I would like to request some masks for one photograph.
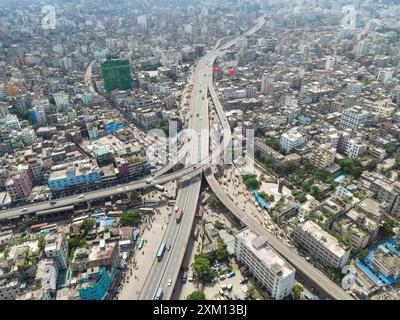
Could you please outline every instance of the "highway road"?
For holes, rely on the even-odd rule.
[[[251,217],[244,215],[243,213],[226,194],[210,169],[205,174],[207,182],[215,194],[225,206],[233,214],[243,223],[252,229],[258,234],[266,237],[270,245],[286,259],[300,272],[315,284],[315,286],[326,293],[333,298],[339,300],[353,300],[353,298],[333,282],[324,274],[284,244],[274,235],[261,226],[259,222]],[[212,77],[207,77],[209,82],[208,88],[215,108],[223,128],[226,133],[223,138],[225,140],[223,144],[224,150],[229,144],[229,140],[231,139],[230,128],[221,103],[212,82]],[[259,30],[262,26],[264,22],[264,16],[259,18],[257,24],[244,35],[249,35]],[[220,50],[225,49],[235,44],[236,39],[233,39],[221,47]]]
[[[202,174],[199,174],[181,182],[178,193],[176,206],[183,209],[183,216],[181,221],[178,225],[175,220],[174,216],[171,216],[163,241],[171,244],[171,251],[166,251],[163,260],[159,261],[154,257],[152,266],[141,292],[140,299],[147,300],[154,299],[159,288],[163,288],[163,300],[167,300],[171,297],[175,283],[176,283],[189,239],[197,207],[201,184]],[[189,129],[193,129],[194,133],[188,142],[189,148],[185,166],[190,168],[194,165],[198,166],[201,160],[208,159],[209,142],[208,135],[208,112],[207,89],[207,80],[204,74],[206,67],[205,62],[207,55],[199,61],[195,70],[193,92],[191,98],[190,108]],[[208,161],[204,161],[204,166],[208,166]]]
[[[198,165],[195,169],[193,166],[182,169],[169,174],[164,174],[168,169],[172,169],[172,165],[162,169],[154,175],[154,180],[150,183],[146,183],[147,178],[146,178],[112,187],[85,193],[83,198],[79,198],[78,195],[57,199],[55,205],[51,205],[49,200],[42,202],[25,206],[27,210],[23,212],[21,211],[23,207],[18,207],[7,210],[0,210],[0,219],[7,219],[16,217],[27,214],[50,209],[57,208],[100,199],[139,189],[149,188],[157,184],[163,184],[167,182],[181,177],[187,175],[197,175],[207,168],[207,165]]]
[[[163,294],[162,299],[167,301],[171,297],[180,269],[190,235],[197,206],[201,183],[201,175],[185,181],[190,184],[180,188],[178,193],[176,206],[183,208],[184,214],[181,225],[177,225],[173,216],[170,220],[163,241],[169,241],[173,244],[170,251],[166,252],[162,261],[157,261],[155,256],[152,266],[141,292],[140,299],[150,300],[154,298],[159,288],[163,288]],[[228,48],[234,43],[235,39],[232,40],[220,47],[221,39],[216,44],[213,50],[207,53],[198,63],[195,70],[194,85],[191,102],[191,114],[188,128],[193,129],[195,133],[188,142],[189,148],[186,165],[190,167],[199,163],[206,166],[210,163],[209,146],[209,117],[208,100],[207,96],[210,84],[213,90],[212,75],[211,71],[213,63],[219,51],[224,48]],[[229,126],[226,120],[224,127],[227,129],[225,133],[229,135],[223,139],[224,145],[219,148],[220,153],[229,145],[224,142],[229,143],[231,134]],[[252,29],[257,30],[263,25],[263,19],[259,19],[256,26]],[[212,157],[219,157],[219,152],[213,153]]]

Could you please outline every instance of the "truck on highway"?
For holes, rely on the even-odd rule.
[[[166,248],[166,244],[164,243],[162,243],[159,248],[158,252],[157,253],[157,260],[160,261],[161,261],[164,255]]]
[[[155,299],[156,300],[161,300],[163,293],[163,292],[162,288],[159,288],[156,294]]]
[[[176,223],[180,223],[183,213],[183,209],[182,208],[178,208],[178,211],[176,213]]]
[[[157,184],[157,185],[154,186],[157,190],[162,191],[166,190],[165,189],[165,187]]]

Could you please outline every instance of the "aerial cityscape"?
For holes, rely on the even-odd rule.
[[[273,300],[400,300],[400,0],[5,0],[0,2],[0,300],[216,300],[220,301]],[[244,305],[237,305],[236,314],[245,313]]]

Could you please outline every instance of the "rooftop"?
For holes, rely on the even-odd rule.
[[[247,228],[236,235],[237,238],[244,242],[247,247],[251,250],[253,254],[259,258],[264,264],[272,269],[277,273],[280,272],[282,277],[285,277],[294,272],[295,272],[295,269],[275,251],[272,247],[268,245],[266,238],[260,236],[251,230]]]

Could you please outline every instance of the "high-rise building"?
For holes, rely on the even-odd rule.
[[[63,92],[59,92],[53,95],[57,108],[57,110],[60,110],[64,108],[65,107],[69,106],[69,96],[67,93]]]
[[[296,128],[294,128],[283,134],[282,135],[280,140],[280,144],[281,148],[287,152],[289,152],[294,149],[301,146],[305,143],[305,139],[303,135],[302,134],[298,132]]]
[[[295,269],[274,250],[267,242],[265,237],[260,236],[250,229],[246,228],[237,234],[235,238],[234,252],[237,260],[247,266],[256,279],[260,281],[267,290],[273,299],[280,300],[287,296],[291,293],[295,278]]]
[[[32,109],[31,115],[32,121],[35,124],[41,125],[46,123],[47,122],[46,118],[45,109],[43,105],[37,105],[39,106],[34,106]]]
[[[335,159],[336,153],[336,149],[327,144],[322,144],[316,149],[314,151],[312,155],[312,161],[314,166],[318,168],[324,168],[328,167],[333,164]]]
[[[347,144],[346,151],[345,149],[345,153],[350,159],[354,159],[364,154],[367,148],[366,144],[361,141],[362,140],[356,139],[350,139]]]
[[[104,84],[105,89],[108,94],[115,89],[126,90],[131,89],[132,82],[131,75],[131,70],[130,65],[128,60],[112,59],[114,60],[109,60],[103,63],[101,66],[102,73]]]
[[[359,127],[361,125],[369,123],[370,119],[370,114],[368,111],[364,110],[359,106],[354,106],[354,107],[346,109],[342,114],[341,118],[340,127],[343,128],[348,128],[355,129]]]
[[[32,189],[33,180],[33,176],[30,170],[22,170],[10,175],[5,183],[5,187],[13,202],[22,199],[26,199],[29,195]]]
[[[268,76],[267,74],[263,74],[261,80],[261,88],[260,93],[263,94],[271,94],[272,92],[272,81]]]

